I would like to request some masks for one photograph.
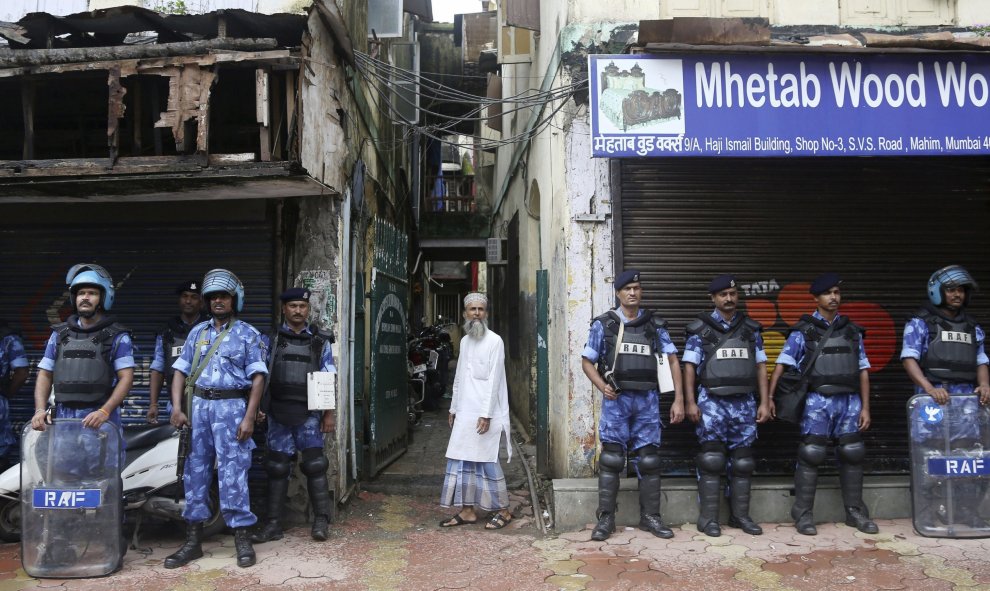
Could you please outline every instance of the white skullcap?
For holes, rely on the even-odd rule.
[[[482,302],[487,308],[488,300],[486,295],[482,293],[478,292],[471,292],[465,296],[463,301],[464,307],[467,307],[470,303],[475,302]]]

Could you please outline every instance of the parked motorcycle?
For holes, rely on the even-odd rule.
[[[424,372],[425,389],[423,405],[425,410],[435,410],[439,405],[439,401],[446,394],[448,375],[448,365],[453,356],[453,348],[450,335],[445,329],[455,324],[451,322],[443,322],[443,317],[438,317],[439,323],[431,326],[425,326],[419,330],[409,342],[409,358],[415,368],[421,365],[425,365]]]
[[[138,548],[140,528],[145,517],[161,518],[169,520],[183,522],[182,513],[185,504],[182,485],[176,472],[179,443],[179,433],[171,424],[127,426],[123,429],[126,448],[124,468],[121,473],[125,518],[135,526],[130,547]],[[5,542],[18,542],[21,537],[21,466],[17,464],[0,474],[0,538]],[[219,506],[217,486],[215,481],[210,496],[211,517],[204,522],[204,537],[219,533],[226,527]]]

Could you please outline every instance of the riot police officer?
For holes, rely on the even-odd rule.
[[[115,292],[111,276],[103,267],[95,264],[81,264],[71,267],[66,278],[74,313],[65,322],[54,325],[42,359],[39,363],[34,394],[36,411],[31,421],[34,430],[44,431],[51,418],[46,412],[49,395],[54,385],[55,399],[54,417],[82,419],[82,426],[97,429],[108,420],[119,427],[121,423],[119,409],[133,382],[134,369],[133,348],[130,331],[107,314],[113,307]]]
[[[307,401],[307,379],[310,372],[336,372],[331,346],[334,340],[331,334],[308,322],[310,310],[310,290],[303,288],[289,288],[280,295],[284,322],[272,340],[269,386],[264,405],[268,416],[266,471],[268,475],[268,516],[262,528],[251,537],[253,542],[264,542],[283,538],[279,515],[287,495],[290,474],[296,451],[301,451],[300,468],[307,480],[307,488],[314,515],[311,534],[314,539],[321,541],[328,539],[328,526],[330,514],[330,498],[327,474],[329,463],[324,453],[324,434],[334,429],[334,411],[309,411]]]
[[[809,291],[816,299],[817,309],[810,315],[805,315],[791,329],[771,377],[771,392],[786,368],[807,369],[808,391],[800,427],[802,437],[795,472],[795,499],[791,512],[797,531],[805,535],[817,535],[812,512],[817,485],[818,467],[824,461],[829,438],[837,441],[835,450],[839,471],[841,491],[846,514],[846,525],[871,534],[879,532],[876,524],[870,519],[862,497],[863,467],[866,451],[861,432],[869,429],[870,421],[868,361],[863,343],[864,330],[838,313],[841,302],[840,277],[837,273],[824,273],[812,282]]]
[[[27,379],[29,363],[20,336],[9,327],[6,322],[0,321],[0,473],[10,465],[7,455],[16,441],[11,422],[9,401],[15,396]]]
[[[168,373],[166,369],[171,367],[179,357],[187,335],[193,326],[208,319],[203,310],[203,305],[198,278],[180,283],[175,292],[178,297],[179,314],[169,319],[163,329],[156,337],[154,356],[150,368],[149,407],[147,414],[147,423],[158,423],[159,406],[158,406],[159,396]],[[166,410],[171,415],[171,404],[169,400]]]
[[[730,509],[729,525],[752,535],[763,534],[762,529],[749,516],[751,477],[755,467],[752,446],[757,437],[757,425],[770,419],[766,360],[760,324],[737,310],[738,291],[733,275],[720,275],[711,281],[708,292],[716,309],[709,313],[702,313],[686,327],[687,339],[682,361],[685,365],[685,415],[694,423],[701,450],[696,457],[699,493],[698,531],[713,537],[721,536],[718,520],[722,471],[727,468]],[[694,398],[696,376],[699,383],[697,404]]]
[[[933,272],[927,283],[928,300],[905,324],[901,357],[904,368],[916,387],[916,394],[928,394],[938,404],[952,409],[948,414],[952,449],[964,452],[981,447],[987,434],[980,432],[979,405],[990,404],[990,374],[984,346],[985,333],[981,327],[966,311],[977,283],[964,267],[951,265]],[[986,485],[981,481],[959,480],[954,489],[960,499],[974,500],[982,497]],[[930,523],[934,512],[941,503],[938,486],[922,491],[926,501],[919,509],[923,514],[922,523]],[[939,426],[922,424],[918,433],[924,440],[940,436]],[[971,525],[983,528],[988,527],[972,511],[969,516]],[[973,394],[978,394],[978,400],[972,397],[953,398],[953,394]]]
[[[675,348],[666,329],[666,322],[640,307],[642,292],[639,272],[631,269],[618,274],[613,285],[620,306],[594,319],[582,357],[582,370],[604,397],[598,428],[602,447],[599,463],[599,504],[596,515],[597,523],[592,533],[592,540],[603,541],[614,532],[616,504],[620,476],[625,466],[627,453],[633,457],[639,479],[640,517],[639,528],[662,538],[673,538],[673,531],[663,523],[660,514],[660,431],[658,373],[658,356],[663,354],[672,372],[675,396],[670,413],[671,423],[681,422],[684,416],[680,369]]]
[[[221,511],[227,525],[234,530],[235,550],[238,567],[250,567],[257,561],[248,530],[258,521],[250,508],[247,477],[255,444],[252,436],[266,376],[266,346],[259,330],[235,317],[244,307],[245,293],[243,283],[227,269],[214,269],[205,274],[200,290],[213,320],[198,324],[190,331],[179,358],[173,365],[171,424],[178,428],[189,424],[192,429],[192,446],[186,460],[184,478],[186,505],[182,513],[187,523],[187,538],[184,546],[164,560],[165,568],[176,568],[203,556],[201,545],[203,523],[210,515],[208,498],[215,460],[217,464]],[[186,416],[182,404],[187,375],[192,378],[191,416]]]

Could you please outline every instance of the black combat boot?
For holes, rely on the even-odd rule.
[[[799,461],[795,473],[795,500],[791,510],[791,515],[795,522],[795,527],[798,532],[804,535],[818,535],[812,512],[817,486],[818,471],[816,467],[809,466]]]
[[[862,465],[841,464],[839,468],[840,484],[846,515],[845,524],[867,534],[875,534],[879,532],[879,528],[870,518],[862,498],[863,472]]]
[[[598,521],[592,533],[591,539],[595,541],[605,541],[615,530],[615,513],[617,509],[617,498],[619,486],[619,473],[601,470],[599,474],[599,506],[596,515]]]
[[[289,481],[286,477],[276,479],[268,478],[267,516],[262,526],[251,535],[251,541],[255,543],[262,543],[282,539],[283,533],[280,522],[282,507],[286,498]]]
[[[719,515],[721,484],[721,475],[707,472],[701,472],[698,481],[699,505],[699,515],[697,523],[698,531],[710,537],[718,537],[722,534],[718,519]]]
[[[252,545],[248,528],[244,527],[234,529],[235,552],[237,559],[237,565],[242,568],[253,566],[256,562],[256,555]]]
[[[761,535],[764,530],[749,516],[751,479],[747,477],[733,477],[730,481],[730,516],[728,522],[729,527],[738,528],[751,535]]]
[[[660,538],[669,539],[674,537],[673,531],[663,523],[660,513],[661,492],[660,487],[660,476],[656,474],[648,474],[641,477],[639,483],[640,513],[641,517],[638,528],[647,531]]]
[[[183,546],[177,551],[165,559],[163,566],[168,569],[177,568],[185,565],[194,560],[202,557],[203,553],[201,545],[203,528],[202,522],[195,523],[187,523],[187,539]]]
[[[327,478],[324,473],[322,476],[310,477],[307,478],[307,485],[310,502],[312,506],[314,514],[314,519],[311,531],[312,538],[318,541],[326,541],[329,537],[328,526],[329,528],[330,506],[331,501]]]

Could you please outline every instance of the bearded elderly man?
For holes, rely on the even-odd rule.
[[[511,449],[508,443],[509,431],[509,408],[504,363],[504,347],[502,338],[487,328],[487,297],[480,293],[470,293],[464,299],[464,336],[461,340],[453,387],[453,394],[448,420],[452,431],[446,454],[448,458],[440,505],[444,507],[461,507],[459,512],[440,524],[440,528],[476,523],[479,518],[475,507],[490,513],[485,529],[501,529],[512,519],[504,475],[499,462],[499,450],[504,432],[508,456],[511,461]]]

